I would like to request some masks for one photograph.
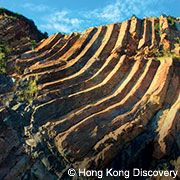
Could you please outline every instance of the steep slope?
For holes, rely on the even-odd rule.
[[[14,59],[17,59],[20,54],[24,53],[24,52],[32,49],[36,44],[42,40],[42,39],[47,38],[47,34],[45,32],[44,34],[39,31],[32,20],[30,20],[20,14],[14,13],[6,9],[0,8],[0,45],[1,47],[5,47],[8,51],[8,57],[9,61],[6,62],[6,70],[8,74],[10,74],[14,73],[16,67],[14,67]]]
[[[31,40],[35,40],[37,42],[41,41],[43,38],[47,38],[46,34],[41,33],[37,28],[32,20],[30,20],[23,16],[19,14],[11,12],[6,9],[0,8],[0,22],[1,20],[0,29],[0,42],[3,43],[3,42],[9,45],[11,49],[13,47],[16,53],[18,49],[22,51],[23,51],[25,47],[27,51],[28,44],[29,42],[30,44]]]
[[[10,167],[11,171],[0,176],[6,179],[11,178],[15,175],[21,177],[34,177],[42,179],[48,175],[49,179],[68,178],[67,171],[68,167],[94,169],[103,169],[108,166],[120,169],[139,167],[150,169],[158,167],[164,162],[172,166],[169,161],[177,159],[180,154],[179,128],[180,122],[179,112],[180,78],[180,71],[179,46],[180,32],[178,28],[179,20],[174,18],[161,16],[160,18],[151,17],[142,20],[135,17],[121,23],[90,28],[83,32],[64,35],[58,33],[51,36],[38,45],[34,50],[23,53],[20,57],[15,59],[15,64],[19,70],[12,75],[17,81],[14,98],[9,104],[9,111],[13,109],[14,113],[21,114],[21,132],[27,154],[23,155],[29,160],[24,160],[23,172],[17,172],[16,168]],[[28,166],[24,165],[33,157],[33,160]],[[18,126],[10,120],[13,125],[16,130]],[[1,164],[0,169],[5,168],[5,164]],[[21,106],[17,106],[16,102],[21,102]],[[141,161],[146,158],[146,162]]]
[[[35,25],[34,22],[28,19],[21,15],[12,12],[2,8],[0,8],[0,179],[16,179],[22,175],[26,169],[31,167],[32,163],[31,164],[32,159],[26,152],[25,148],[23,144],[24,140],[23,139],[22,133],[24,129],[25,122],[24,115],[19,113],[17,109],[14,110],[10,108],[9,103],[13,98],[15,94],[16,84],[15,79],[10,76],[19,70],[15,67],[15,60],[23,53],[27,51],[32,49],[32,41],[39,43],[42,39],[47,38],[47,35],[40,32]]]

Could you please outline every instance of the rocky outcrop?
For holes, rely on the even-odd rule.
[[[23,16],[17,13],[14,13],[6,9],[0,8],[0,22],[1,20],[0,27],[0,42],[3,43],[8,44],[8,46],[14,50],[17,53],[18,50],[22,51],[20,52],[27,50],[28,46],[28,43],[31,43],[31,40],[35,40],[37,42],[41,41],[43,38],[47,38],[47,35],[40,32],[37,28],[32,20],[30,20]]]
[[[180,154],[179,132],[180,128],[179,105],[180,75],[179,43],[180,32],[175,25],[179,23],[178,19],[173,19],[174,25],[169,22],[171,18],[162,16],[158,18],[146,18],[142,20],[135,17],[121,23],[90,28],[81,33],[75,33],[64,35],[58,33],[49,37],[37,45],[34,50],[23,53],[14,62],[20,71],[16,71],[13,76],[18,82],[16,86],[24,84],[23,82],[30,81],[28,90],[23,91],[25,95],[33,95],[33,100],[30,105],[24,99],[23,104],[17,107],[18,93],[9,104],[9,109],[21,117],[22,122],[17,133],[17,127],[10,117],[5,123],[11,129],[8,137],[14,133],[11,146],[5,146],[7,139],[0,141],[0,146],[4,146],[7,150],[2,153],[0,165],[8,158],[13,147],[23,147],[26,154],[18,156],[22,158],[18,166],[0,171],[4,173],[1,177],[12,178],[13,176],[30,178],[35,177],[41,179],[45,177],[49,179],[68,178],[67,171],[68,167],[94,169],[102,169],[109,167],[121,169],[137,167],[143,167],[148,169],[155,168],[163,161],[173,168],[177,168],[176,162]],[[19,172],[16,167],[22,167],[23,171]],[[146,164],[140,159],[147,158]],[[18,145],[18,139],[22,140]],[[15,151],[12,155],[17,156]]]
[[[12,90],[13,86],[13,79],[7,76],[8,75],[0,74],[0,94],[3,94]]]
[[[6,9],[0,8],[0,46],[5,46],[7,50],[8,48],[8,55],[7,60],[6,62],[7,66],[6,70],[8,74],[14,74],[15,71],[20,71],[15,65],[15,61],[19,56],[21,54],[33,48],[42,40],[46,38],[47,38],[47,34],[45,32],[44,34],[39,31],[32,20],[30,20],[25,17],[24,16],[17,13],[14,13]]]

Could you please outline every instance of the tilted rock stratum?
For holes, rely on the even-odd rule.
[[[0,147],[6,147],[4,143],[11,143],[3,151],[0,155],[0,179],[10,179],[14,176],[21,178],[56,179],[68,179],[67,168],[103,169],[109,167],[121,169],[139,167],[148,169],[163,168],[164,163],[169,168],[178,168],[178,159],[180,152],[180,76],[179,42],[180,38],[179,19],[164,16],[158,18],[154,17],[142,19],[135,17],[120,23],[90,28],[81,33],[64,34],[56,33],[40,42],[35,49],[24,52],[18,57],[9,60],[19,69],[11,75],[17,82],[13,90],[14,95],[8,105],[3,105],[1,111],[2,117],[1,122],[7,130],[3,131],[3,137],[0,141]],[[21,160],[21,164],[15,163],[7,171],[6,158],[13,161],[18,156]],[[23,99],[19,100],[18,95],[25,95],[21,92],[23,87],[29,88]],[[17,151],[22,155],[11,153],[17,147],[21,148]],[[31,101],[26,100],[27,95],[31,95]],[[19,167],[24,170],[18,172]]]

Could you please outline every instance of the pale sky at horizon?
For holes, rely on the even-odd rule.
[[[130,18],[133,14],[140,18],[147,16],[159,16],[163,14],[179,17],[180,15],[180,0],[124,0],[90,0],[92,1],[85,0],[81,0],[77,1],[67,0],[60,2],[53,0],[15,0],[11,1],[4,0],[0,0],[0,6],[7,9],[21,14],[34,21],[35,23],[42,32],[47,32],[50,34],[58,32],[68,33],[78,31],[76,32],[80,32],[88,28],[94,26],[102,25],[119,22]]]

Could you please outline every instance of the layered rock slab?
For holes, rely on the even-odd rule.
[[[145,157],[144,152],[150,147],[150,151],[147,155],[150,163],[153,161],[158,162],[166,156],[167,162],[180,155],[179,142],[179,69],[180,65],[179,60],[179,55],[176,48],[176,55],[168,57],[163,54],[160,61],[157,56],[158,51],[169,52],[174,51],[175,45],[180,34],[179,30],[174,27],[168,22],[168,18],[162,16],[159,18],[146,18],[142,20],[134,17],[124,22],[110,25],[90,28],[82,33],[73,33],[69,35],[55,34],[38,44],[36,48],[21,55],[21,56],[14,61],[21,71],[21,74],[17,72],[17,76],[27,80],[32,78],[37,80],[37,93],[33,101],[27,118],[28,122],[25,126],[24,137],[24,142],[35,159],[32,165],[25,170],[25,175],[32,174],[34,176],[43,177],[43,172],[50,178],[65,178],[68,167],[94,169],[103,169],[111,165],[114,166],[118,164],[118,168],[132,167],[135,162],[140,166],[144,166],[143,162],[138,161],[138,157]],[[121,163],[116,163],[118,158]],[[149,163],[148,168],[153,167]],[[122,159],[127,156],[126,160]],[[180,23],[175,19],[176,23]]]

